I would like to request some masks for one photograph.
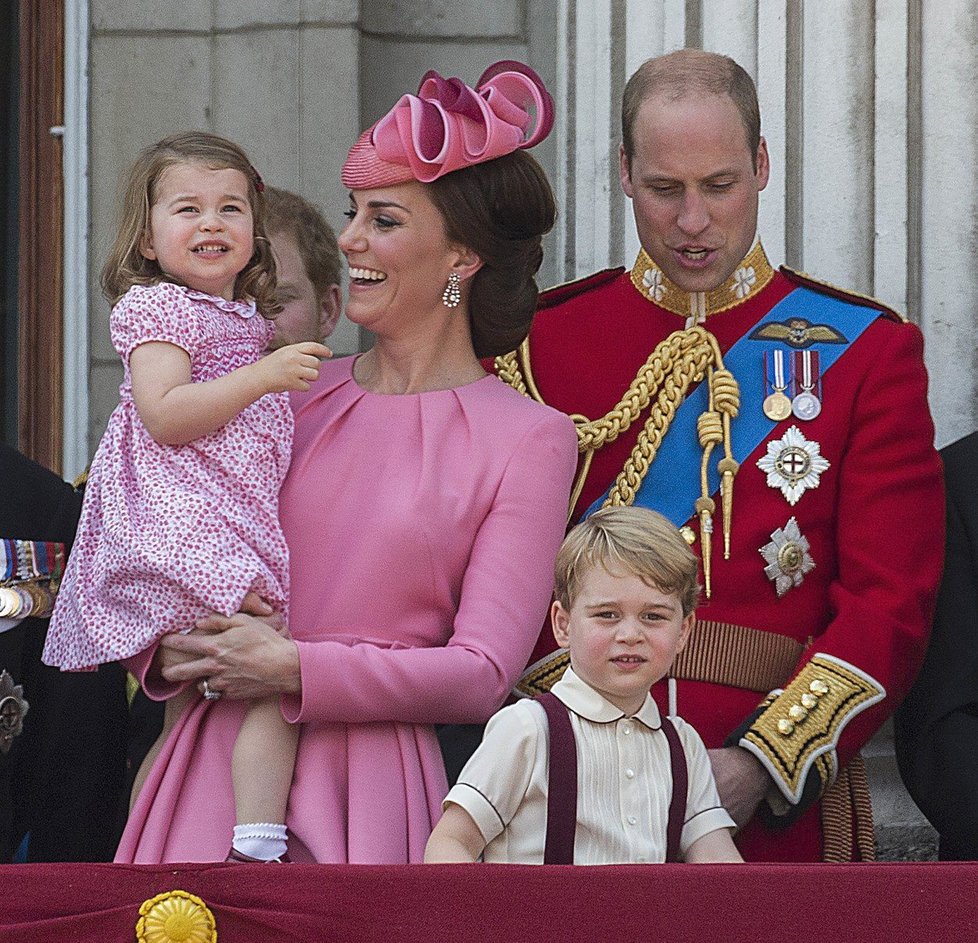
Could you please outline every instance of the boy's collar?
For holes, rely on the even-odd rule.
[[[574,673],[573,669],[568,667],[563,676],[552,686],[552,692],[567,708],[585,719],[598,723],[614,723],[626,716],[622,710],[611,703],[597,691]],[[657,730],[661,728],[661,717],[657,706],[651,696],[647,694],[644,703],[634,717],[650,729]]]

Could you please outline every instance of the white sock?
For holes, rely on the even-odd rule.
[[[284,824],[266,823],[249,823],[234,826],[232,847],[237,851],[247,856],[265,861],[270,861],[281,857],[287,852],[287,829]]]

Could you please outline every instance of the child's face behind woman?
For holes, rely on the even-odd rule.
[[[140,247],[143,256],[156,261],[166,276],[190,288],[229,300],[233,300],[236,277],[248,265],[254,250],[254,224],[247,181],[243,173],[234,169],[212,169],[203,164],[189,162],[169,166],[158,179],[153,196],[149,232],[144,235]]]
[[[578,676],[629,716],[640,709],[651,686],[667,673],[677,653],[684,647],[694,620],[692,613],[684,617],[678,593],[667,594],[647,584],[637,575],[625,572],[610,572],[596,565],[584,575],[577,597],[568,612],[558,602],[553,605],[553,629],[558,645],[570,649],[571,665]]]

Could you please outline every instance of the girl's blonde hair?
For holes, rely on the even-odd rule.
[[[150,214],[160,177],[171,166],[188,163],[200,163],[214,170],[232,169],[240,171],[247,181],[249,202],[254,220],[254,251],[248,265],[236,276],[234,298],[252,298],[263,316],[272,317],[282,308],[275,298],[276,281],[274,260],[265,229],[266,210],[261,179],[241,147],[224,138],[204,131],[190,131],[171,135],[143,150],[132,167],[123,196],[119,231],[101,274],[101,284],[104,296],[113,304],[117,303],[133,285],[151,285],[167,279],[157,261],[146,258],[140,250],[141,241],[150,231]]]
[[[675,526],[659,513],[640,507],[620,506],[600,509],[573,528],[562,543],[555,562],[555,597],[566,611],[572,607],[586,573],[597,565],[608,571],[635,575],[664,594],[677,594],[685,617],[695,610],[699,595],[697,559]]]

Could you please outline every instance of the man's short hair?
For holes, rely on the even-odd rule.
[[[555,597],[566,610],[571,608],[587,572],[598,565],[608,572],[634,575],[665,594],[676,594],[680,600],[684,616],[694,611],[698,601],[700,588],[697,582],[698,561],[676,527],[659,513],[641,507],[623,506],[604,508],[594,513],[573,528],[565,538],[557,555],[555,566]]]
[[[748,73],[729,56],[695,49],[682,49],[645,61],[627,82],[623,95],[622,110],[622,134],[624,151],[630,166],[634,151],[634,125],[643,102],[656,95],[664,95],[671,101],[679,100],[694,92],[728,96],[738,109],[746,134],[746,140],[756,167],[756,157],[760,142],[760,114],[755,84]]]
[[[323,296],[331,286],[339,284],[341,277],[340,257],[335,234],[318,208],[300,196],[289,191],[269,186],[264,191],[266,205],[265,228],[270,238],[279,233],[289,234],[295,240],[307,274],[317,294]]]

